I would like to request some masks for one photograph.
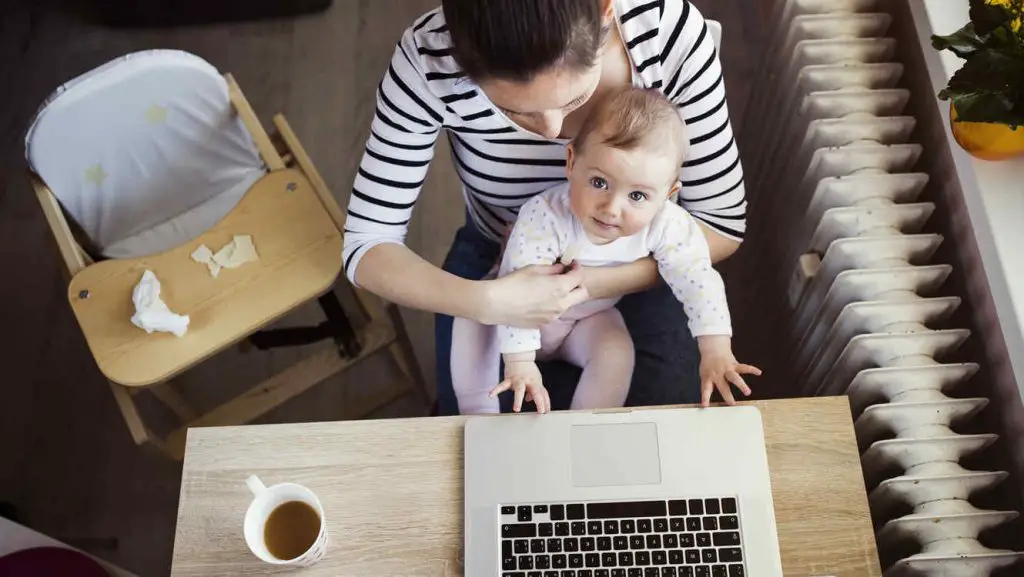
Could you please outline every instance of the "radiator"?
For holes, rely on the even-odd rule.
[[[785,308],[788,366],[800,395],[847,395],[850,400],[879,550],[885,577],[982,577],[1021,561],[1023,553],[983,545],[981,533],[1018,518],[1018,511],[980,508],[970,498],[1007,479],[1007,471],[971,470],[960,464],[998,439],[993,433],[956,434],[951,426],[969,422],[990,401],[971,394],[970,380],[980,368],[976,362],[951,362],[971,332],[948,324],[963,298],[941,292],[954,267],[932,260],[945,237],[938,232],[925,232],[936,206],[920,200],[930,174],[915,171],[923,143],[909,142],[917,121],[905,111],[910,91],[900,87],[904,66],[893,59],[897,40],[891,37],[887,0],[778,0],[772,13],[770,46],[746,116],[743,135],[753,153],[744,159],[750,189],[751,237],[757,240],[746,261],[757,263],[756,298],[779,298]]]

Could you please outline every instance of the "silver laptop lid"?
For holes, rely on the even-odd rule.
[[[568,570],[575,558],[590,575],[603,565],[587,566],[586,560],[610,560],[598,545],[610,545],[617,561],[642,561],[649,567],[657,559],[681,558],[672,549],[695,550],[707,563],[691,563],[695,569],[706,565],[710,577],[732,565],[743,565],[742,576],[782,576],[760,411],[751,406],[725,408],[582,411],[469,418],[465,428],[466,575],[517,575],[521,564],[565,557]],[[547,544],[559,540],[579,541],[580,548],[593,544],[594,550],[549,552]],[[642,534],[644,555],[623,557],[613,546],[625,540],[633,546]],[[680,509],[678,503],[705,502],[715,507],[713,511]],[[757,536],[740,544],[731,540],[749,534]],[[719,522],[742,525],[733,529],[720,529]],[[722,505],[738,509],[734,514],[723,512]],[[743,559],[734,563],[737,549],[741,550]],[[641,521],[651,532],[641,534]],[[543,556],[532,549],[544,545]],[[569,518],[569,505],[578,517]],[[720,552],[728,558],[719,563]],[[510,550],[515,568],[509,565]],[[557,534],[560,527],[570,534]],[[667,546],[663,537],[671,533]]]

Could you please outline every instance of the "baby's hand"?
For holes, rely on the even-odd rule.
[[[735,405],[735,399],[730,388],[730,384],[736,387],[746,396],[750,395],[751,391],[740,374],[750,374],[758,376],[762,374],[761,370],[755,366],[739,363],[733,355],[729,337],[716,335],[710,336],[698,337],[701,356],[700,370],[701,386],[701,405],[705,407],[709,405],[713,391],[717,388],[727,405]]]
[[[505,380],[489,392],[491,398],[511,388],[514,392],[513,412],[520,412],[524,400],[534,402],[538,413],[546,413],[550,411],[551,404],[549,395],[542,383],[542,376],[534,360],[505,360]]]

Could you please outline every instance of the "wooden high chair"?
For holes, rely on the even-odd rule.
[[[387,350],[405,377],[344,413],[351,417],[363,416],[418,385],[429,401],[429,395],[398,308],[356,289],[356,301],[368,323],[356,331],[332,289],[342,269],[343,213],[283,115],[272,118],[276,132],[272,137],[264,129],[234,79],[191,55],[173,50],[131,54],[88,73],[65,85],[43,106],[26,140],[30,177],[69,276],[68,299],[97,365],[106,378],[135,443],[153,445],[175,460],[182,458],[189,427],[245,424],[371,355]],[[197,414],[169,379],[243,340],[260,349],[309,343],[328,338],[337,345],[312,355],[204,414]],[[191,316],[187,333],[181,339],[168,333],[148,333],[132,324],[132,291],[146,269],[153,271],[162,284],[161,297],[173,312]],[[189,255],[201,244],[216,252],[237,234],[251,235],[259,258],[234,269],[222,269],[216,279]],[[144,204],[170,205],[169,197],[193,195],[194,187],[211,183],[212,194],[199,198],[201,209],[215,204],[213,216],[197,217],[214,224],[195,238],[175,238],[179,231],[196,228],[195,201],[169,209],[174,214],[151,218]],[[181,426],[161,440],[143,422],[134,399],[143,389],[151,392],[180,418]],[[316,298],[328,319],[318,326],[270,330],[260,329]],[[88,127],[70,124],[110,123],[112,132],[123,131],[126,143],[74,145]],[[171,158],[176,165],[164,171],[158,166],[137,167],[154,150],[154,158]],[[119,223],[111,196],[136,216]],[[186,181],[179,190],[174,183],[146,181],[178,174]],[[172,84],[153,91],[151,71]],[[221,172],[215,164],[220,153],[234,166]],[[132,187],[164,193],[138,199]],[[140,233],[135,221],[144,218],[156,224]],[[217,130],[231,131],[238,131],[219,144]],[[220,195],[237,193],[237,203]],[[141,242],[143,254],[131,255]]]

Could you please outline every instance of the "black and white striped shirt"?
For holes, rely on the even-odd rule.
[[[402,243],[441,129],[446,129],[469,214],[483,233],[499,241],[507,223],[514,221],[519,207],[529,198],[565,180],[566,140],[545,138],[522,129],[504,115],[471,80],[464,77],[451,54],[450,39],[440,7],[424,15],[405,32],[377,92],[377,105],[366,149],[355,180],[345,228],[344,265],[352,282],[360,259],[370,248],[383,243]],[[633,83],[662,90],[680,109],[691,139],[690,157],[681,168],[680,203],[698,219],[727,236],[740,239],[744,231],[746,204],[741,163],[728,115],[721,66],[710,31],[697,9],[688,0],[614,0],[614,9],[633,67]]]

